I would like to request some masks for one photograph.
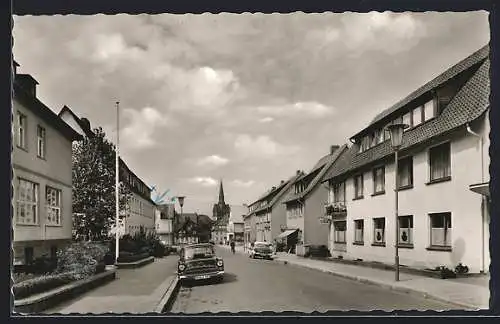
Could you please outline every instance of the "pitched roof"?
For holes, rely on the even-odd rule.
[[[58,114],[59,118],[60,117],[66,112],[67,112],[73,117],[75,121],[85,133],[86,136],[89,137],[93,136],[94,134],[90,126],[90,122],[85,118],[81,118],[76,115],[70,108],[65,105],[63,107]]]
[[[267,194],[262,200],[272,196],[273,198],[267,203],[254,211],[253,213],[258,213],[268,208],[272,208],[277,202],[288,190],[298,177],[302,176],[302,174],[296,174],[291,178],[283,183],[279,184],[281,185]]]
[[[313,174],[315,172],[320,168],[322,168],[310,182],[307,187],[303,192],[296,194],[292,192],[285,200],[284,203],[290,202],[304,197],[315,189],[327,172],[334,164],[345,150],[347,150],[347,146],[348,145],[344,144],[333,153],[321,158],[309,174]],[[298,182],[296,180],[294,183]]]
[[[490,65],[490,59],[486,58],[443,110],[441,114],[434,118],[416,127],[405,132],[403,136],[402,150],[425,142],[463,126],[483,115],[489,107],[490,83],[489,75]],[[340,176],[347,172],[354,171],[365,165],[387,157],[393,154],[393,151],[389,139],[382,143],[363,152],[358,154],[359,146],[355,144],[342,156],[325,178],[325,181],[332,178]]]
[[[14,94],[14,98],[18,100],[25,106],[45,121],[50,125],[60,132],[67,138],[71,140],[77,140],[81,139],[81,135],[78,133],[71,127],[67,124],[56,114],[49,108],[34,96],[29,94],[21,85],[16,79],[13,83]]]
[[[366,131],[373,125],[389,117],[400,109],[404,107],[404,106],[432,90],[442,85],[459,74],[472,67],[472,66],[481,62],[487,58],[489,54],[489,43],[480,49],[448,69],[429,82],[419,88],[389,108],[378,114],[367,127],[362,130],[352,137],[353,138],[357,137]]]

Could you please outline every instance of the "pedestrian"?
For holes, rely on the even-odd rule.
[[[236,242],[232,241],[230,243],[232,253],[235,254],[235,243]]]

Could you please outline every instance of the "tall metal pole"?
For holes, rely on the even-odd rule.
[[[396,147],[395,152],[395,280],[399,282],[399,251],[398,247],[399,235],[399,230],[398,207],[398,189],[399,185],[398,168],[398,150]]]
[[[119,253],[119,102],[116,102],[116,143],[115,166],[115,199],[116,215],[115,224],[116,228],[115,237],[115,262],[116,264],[118,259]]]

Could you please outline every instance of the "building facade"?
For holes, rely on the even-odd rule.
[[[295,252],[299,255],[305,255],[309,247],[314,246],[328,245],[328,241],[329,229],[328,222],[323,221],[324,209],[324,205],[328,199],[328,189],[321,181],[326,172],[330,170],[334,163],[343,151],[347,149],[347,146],[331,145],[329,154],[321,158],[311,170],[308,174],[297,171],[298,178],[292,183],[292,189],[285,199],[284,203],[286,207],[286,231],[281,234],[280,239],[285,239],[285,237],[294,235],[296,242],[292,239],[288,239],[286,245],[289,246],[296,246]]]
[[[156,232],[160,239],[165,245],[170,246],[174,245],[173,230],[173,222],[175,214],[175,206],[172,202],[172,204],[164,204],[157,206],[156,210],[155,225]]]
[[[132,235],[140,230],[141,226],[147,232],[155,232],[155,223],[156,205],[151,199],[151,190],[127,165],[121,157],[119,160],[119,180],[125,184],[130,190],[131,196],[124,211],[120,216],[124,227],[124,233]],[[69,107],[64,106],[59,113],[59,117],[76,130],[80,135],[88,137],[94,135],[90,123],[88,119],[78,117]],[[83,211],[74,211],[78,213]]]
[[[43,255],[55,257],[58,250],[71,242],[72,234],[72,141],[80,139],[80,135],[76,132],[40,101],[36,98],[36,87],[38,83],[32,76],[25,74],[17,74],[17,68],[13,86],[13,149],[12,154],[13,180],[13,237],[14,265],[30,264],[34,259]]]
[[[469,267],[471,273],[487,272],[489,267],[489,192],[488,188],[489,142],[489,50],[486,46],[452,67],[381,114],[369,126],[351,138],[354,143],[340,158],[326,178],[329,184],[329,204],[325,209],[326,216],[331,219],[329,248],[333,256],[392,264],[394,260],[394,246],[398,241],[400,264],[418,268],[432,268],[443,266],[453,269],[460,263]],[[399,152],[398,171],[395,170],[394,155],[388,134],[382,130],[388,125],[402,122],[410,126],[403,133],[403,142]],[[394,191],[396,174],[399,182],[399,204],[397,221],[395,214],[395,198]]]
[[[212,220],[206,215],[194,213],[187,213],[179,214],[175,213],[174,224],[174,245],[179,245],[197,243],[208,243],[211,237],[212,229]]]
[[[214,222],[212,228],[211,239],[214,243],[219,244],[223,244],[227,243],[227,226],[228,226],[231,213],[231,208],[225,201],[222,179],[219,188],[219,194],[218,201],[213,207],[213,216],[212,218]]]

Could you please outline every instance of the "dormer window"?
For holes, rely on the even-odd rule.
[[[423,117],[423,111],[422,106],[420,106],[412,110],[412,118],[413,126],[417,126],[422,123]]]
[[[435,107],[435,102],[433,98],[432,100],[431,100],[424,104],[424,120],[427,121],[435,117],[436,110]]]
[[[411,112],[407,112],[409,113],[404,114],[402,118],[403,125],[404,124],[405,124],[409,126],[405,131],[411,128],[412,126],[412,116]]]

